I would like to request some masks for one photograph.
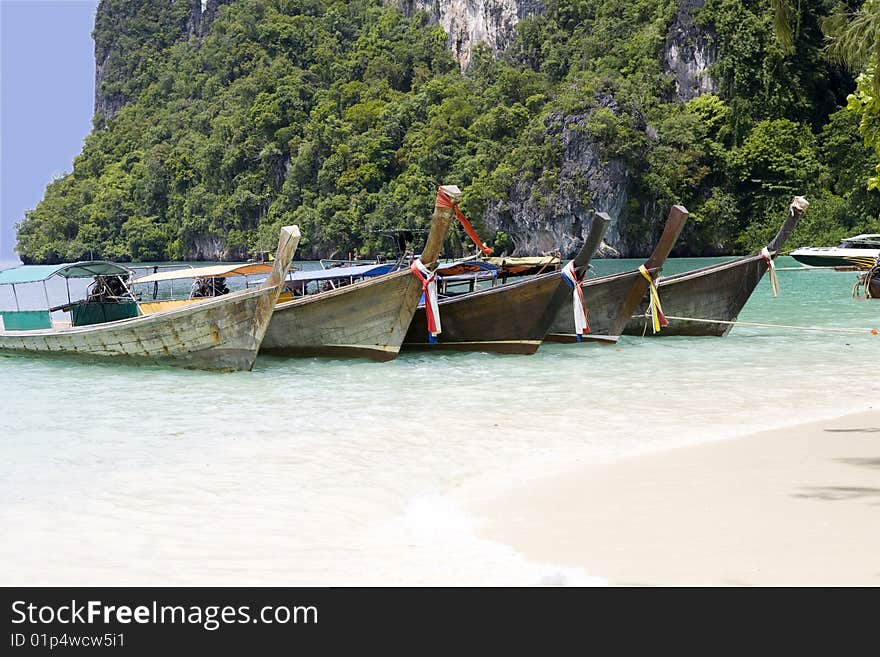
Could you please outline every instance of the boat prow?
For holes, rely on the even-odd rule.
[[[571,292],[563,285],[563,271],[552,271],[531,277],[443,299],[437,303],[443,330],[436,336],[431,335],[425,305],[418,308],[407,333],[404,345],[407,350],[432,350],[477,351],[510,354],[533,354],[544,339],[560,305],[571,298]],[[586,269],[610,222],[606,214],[593,215],[589,234],[572,263],[574,270],[579,273]]]
[[[689,214],[686,208],[677,204],[671,208],[662,234],[649,258],[643,263],[645,272],[634,270],[602,277],[584,280],[581,285],[588,314],[589,331],[579,334],[576,330],[572,300],[559,308],[546,338],[547,341],[566,343],[585,341],[612,344],[616,343],[634,312],[644,297],[651,283],[645,276],[656,277],[666,260],[687,221]]]
[[[284,302],[276,308],[261,348],[261,352],[283,356],[362,356],[378,361],[392,360],[398,354],[422,293],[422,281],[407,267],[401,270],[365,278],[357,282],[313,294],[305,294]],[[436,268],[442,246],[453,218],[453,204],[461,194],[457,186],[443,186],[439,189],[429,234],[419,261],[428,273]]]
[[[627,324],[624,332],[629,335],[645,335],[668,336],[677,335],[722,337],[728,334],[739,314],[804,214],[808,203],[803,197],[795,197],[789,207],[789,213],[776,235],[761,252],[719,264],[662,278],[658,285],[659,297],[662,301],[662,307],[668,319],[668,325],[659,332],[653,334],[648,328],[648,300],[643,301],[636,315]]]

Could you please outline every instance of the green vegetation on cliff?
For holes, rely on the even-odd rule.
[[[303,231],[301,256],[386,250],[378,229],[426,226],[436,184],[454,181],[465,190],[464,209],[478,224],[491,205],[505,199],[515,181],[527,181],[536,200],[554,194],[562,164],[562,147],[551,117],[584,115],[584,136],[599,145],[603,160],[619,159],[634,173],[625,243],[643,243],[672,203],[683,203],[693,212],[684,254],[731,252],[760,247],[775,229],[792,194],[806,194],[812,207],[792,243],[827,243],[852,232],[879,231],[880,192],[867,189],[880,158],[862,139],[880,143],[879,131],[857,111],[844,109],[855,80],[826,56],[820,22],[834,11],[834,1],[803,1],[791,53],[774,36],[769,4],[755,0],[710,0],[695,16],[718,55],[712,71],[719,90],[682,103],[663,64],[668,31],[680,4],[673,0],[550,0],[545,13],[520,22],[517,39],[499,62],[479,47],[465,75],[446,48],[447,35],[422,13],[409,18],[378,0],[240,0],[223,7],[203,38],[178,39],[184,15],[171,9],[167,24],[156,18],[166,0],[113,3],[140,8],[130,47],[114,53],[115,70],[104,89],[128,101],[111,120],[99,119],[69,174],[49,184],[44,199],[20,224],[18,250],[24,261],[45,262],[95,257],[143,261],[201,257],[239,259],[256,250],[272,247],[281,223],[298,223]],[[872,83],[864,75],[852,108],[873,107]],[[97,44],[109,43],[119,24],[99,19],[95,34]],[[483,235],[503,249],[506,235]]]

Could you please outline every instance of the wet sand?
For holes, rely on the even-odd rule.
[[[483,519],[479,535],[508,544],[531,560],[581,568],[589,575],[605,578],[613,586],[880,586],[880,411],[873,407],[868,412],[741,437],[640,455],[577,468],[558,476],[535,480],[496,499],[480,503],[475,513]]]

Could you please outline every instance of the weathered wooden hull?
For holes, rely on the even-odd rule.
[[[133,318],[85,326],[22,331],[0,331],[0,351],[46,355],[72,356],[138,363],[168,365],[196,369],[230,371],[251,370],[278,300],[282,283],[299,242],[300,232],[297,226],[284,226],[281,230],[274,266],[266,282],[259,288],[240,291],[175,308]]]
[[[276,288],[267,288],[238,292],[181,308],[109,323],[78,327],[29,331],[0,331],[0,351],[46,355],[58,355],[110,359],[137,363],[169,365],[188,368],[228,371],[251,369],[271,314]]]
[[[768,268],[767,261],[759,254],[661,279],[658,290],[663,310],[667,316],[700,319],[735,321]],[[715,336],[722,337],[728,334],[733,325],[669,319],[669,325],[655,335],[662,336],[683,335],[692,336]],[[624,330],[625,334],[650,336],[654,335],[650,325],[650,319],[645,317],[649,303],[646,298]]]
[[[569,343],[580,341],[597,341],[607,343],[615,343],[649,287],[649,279],[635,270],[594,279],[586,279],[581,285],[583,292],[590,330],[586,335],[578,336],[575,326],[572,290],[564,303],[560,304],[547,335],[546,341]],[[662,233],[653,251],[644,264],[645,271],[653,276],[663,265],[689,216],[688,211],[683,206],[675,205],[671,209]]]
[[[300,297],[278,305],[261,348],[266,353],[288,356],[364,356],[379,361],[391,360],[397,356],[422,293],[422,283],[409,268],[324,292]],[[420,260],[429,271],[436,268],[441,248],[453,218],[453,199],[457,200],[461,193],[456,186],[444,186],[439,189],[430,229]]]
[[[439,306],[442,331],[433,344],[428,341],[427,318],[423,305],[417,309],[405,337],[404,350],[434,350],[479,351],[513,354],[532,354],[538,349],[554,316],[552,305],[555,294],[563,284],[560,272],[551,272],[533,278],[506,284],[456,297],[440,299]]]
[[[581,337],[583,341],[616,342],[620,335],[621,317],[628,292],[641,277],[637,270],[593,279],[586,279],[582,285],[591,333]],[[571,299],[560,306],[555,315],[545,339],[547,342],[570,343],[577,342]]]
[[[362,356],[381,361],[394,359],[399,351],[421,295],[421,282],[407,269],[318,294],[301,297],[277,306],[261,347],[263,353],[290,356]]]
[[[802,217],[808,204],[803,197],[795,197],[789,207],[789,214],[777,233],[764,250],[764,254],[755,254],[731,261],[660,279],[658,291],[664,313],[669,320],[669,325],[654,335],[647,316],[648,300],[647,295],[626,326],[623,332],[630,335],[661,336],[726,336],[730,331],[733,324],[716,322],[734,322],[769,267],[768,258],[773,257],[780,251]],[[698,320],[716,320],[711,322]]]

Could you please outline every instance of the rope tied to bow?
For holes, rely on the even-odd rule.
[[[573,290],[572,295],[572,301],[576,339],[581,342],[583,336],[589,334],[591,331],[588,321],[588,315],[583,292],[580,282],[582,278],[578,276],[572,259],[562,270],[562,277],[566,284]]]
[[[668,326],[668,321],[663,312],[658,292],[655,281],[648,270],[644,265],[640,265],[638,270],[644,278],[648,281],[650,297],[649,310],[652,320],[652,327],[655,334],[660,332],[661,328]]]
[[[773,256],[766,246],[762,250],[760,255],[767,264],[773,296],[778,298],[779,292],[779,285],[775,262]]]
[[[437,292],[436,277],[436,271],[430,271],[417,257],[410,266],[410,270],[421,282],[424,298],[428,332],[428,341],[432,344],[436,343],[436,337],[442,330],[441,326]]]
[[[463,227],[466,233],[484,255],[489,255],[493,253],[493,249],[484,243],[469,220],[463,215],[456,202],[445,193],[442,188],[438,188],[438,191],[435,203],[435,207],[448,208],[452,208],[458,220]]]

